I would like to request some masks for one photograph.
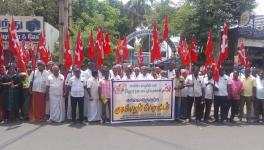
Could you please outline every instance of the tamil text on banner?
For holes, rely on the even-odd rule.
[[[145,80],[147,81],[141,80],[133,80],[131,81],[113,81],[112,86],[112,91],[111,116],[111,123],[132,122],[144,121],[161,120],[173,120],[174,116],[174,103],[173,96],[174,98],[173,85],[173,80]]]

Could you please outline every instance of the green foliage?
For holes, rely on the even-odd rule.
[[[57,0],[12,0],[0,0],[0,14],[3,15],[10,15],[27,16],[31,16],[33,15],[38,16],[42,16],[44,17],[44,21],[48,22],[54,26],[57,27],[58,25],[58,5]]]

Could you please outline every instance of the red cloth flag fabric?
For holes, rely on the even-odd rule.
[[[14,17],[12,15],[11,26],[11,31],[9,33],[9,45],[12,52],[17,58],[17,65],[19,69],[20,72],[26,72],[26,67],[25,63],[23,59],[23,53],[21,48],[20,47],[20,46],[16,30],[15,25]]]
[[[193,34],[192,37],[190,47],[190,55],[191,61],[197,63],[198,61],[198,55],[196,53],[196,46],[195,41],[196,43],[195,38],[195,37]]]
[[[219,69],[215,63],[213,63],[212,66],[212,72],[214,81],[219,81]]]
[[[70,47],[70,45],[69,34],[67,30],[66,33],[64,44],[64,58],[65,66],[66,70],[70,70],[70,69],[72,65],[72,57]]]
[[[38,46],[40,58],[38,59],[42,60],[45,64],[48,64],[49,60],[48,51],[46,48],[46,43],[44,34],[41,33],[39,37],[39,48]]]
[[[164,19],[163,31],[162,38],[163,41],[166,41],[168,37],[168,16],[166,15]]]
[[[182,64],[185,65],[189,65],[190,63],[190,59],[189,55],[188,46],[186,40],[182,42]]]
[[[13,54],[16,56],[18,55],[20,50],[19,45],[19,40],[17,35],[15,21],[14,22],[14,18],[12,15],[11,26],[11,30],[9,30],[9,46]]]
[[[140,48],[138,54],[138,65],[139,67],[143,65],[144,60],[143,51],[142,53],[142,48]]]
[[[87,54],[89,59],[93,61],[96,59],[96,52],[94,48],[94,42],[93,33],[91,30],[90,36],[89,45]]]
[[[2,40],[2,35],[0,32],[0,66],[4,65],[4,54]]]
[[[122,46],[122,43],[120,38],[119,36],[118,41],[117,47],[115,52],[116,58],[116,64],[120,64],[120,50]]]
[[[76,45],[75,56],[74,63],[76,66],[80,68],[84,60],[84,51],[81,37],[81,33],[82,32],[78,31],[77,41]]]
[[[212,49],[212,32],[210,31],[208,35],[208,38],[206,46],[205,55],[207,57],[209,57],[210,53],[211,55]]]
[[[181,38],[180,38],[177,49],[177,52],[180,59],[182,60],[182,52],[183,46]]]
[[[30,51],[31,57],[32,69],[35,70],[36,64],[35,56],[36,57],[35,51],[35,47],[32,41],[31,40],[30,45],[31,46]]]
[[[245,48],[244,43],[245,42],[241,41],[240,46],[240,50],[238,52],[238,59],[241,65],[242,65],[246,68],[250,68],[251,66],[249,59],[249,55],[247,50]]]
[[[123,55],[123,60],[122,61],[128,60],[129,56],[129,51],[127,47],[127,39],[125,35],[122,45]]]
[[[23,55],[23,59],[25,63],[25,64],[29,64],[28,63],[30,60],[30,54],[26,45],[26,43],[23,39],[22,44],[22,49]]]
[[[101,26],[99,26],[97,34],[96,42],[97,56],[97,68],[101,68],[103,64],[104,60],[104,39],[102,30]]]
[[[110,43],[109,35],[108,30],[105,35],[104,48],[104,55],[107,55],[112,53]]]
[[[228,50],[229,52],[228,45],[228,27],[226,21],[224,24],[224,29],[222,37],[222,40],[220,54],[218,59],[217,68],[218,66],[218,70],[222,64],[222,62],[228,58]]]
[[[154,23],[152,34],[152,42],[151,57],[151,63],[152,63],[156,60],[162,60],[162,57],[160,52],[160,48],[158,34],[157,23]]]

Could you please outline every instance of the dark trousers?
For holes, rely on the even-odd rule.
[[[72,121],[75,122],[76,122],[76,110],[77,104],[78,102],[79,114],[79,122],[82,122],[83,121],[83,117],[84,101],[84,97],[71,97],[71,101],[72,113]]]
[[[196,120],[201,120],[203,115],[203,105],[201,97],[195,97],[195,114]],[[191,119],[192,106],[193,106],[194,101],[194,97],[188,97],[187,100],[187,118],[190,119]]]
[[[234,118],[237,114],[238,116],[239,110],[240,100],[231,100],[231,115],[230,119],[232,122]]]
[[[176,97],[175,95],[175,112],[174,116],[175,114],[175,119],[179,119],[180,118],[181,106],[181,97]]]
[[[219,109],[220,111],[221,120],[226,120],[228,115],[230,105],[229,107],[229,101],[227,96],[215,96],[214,107],[214,117],[216,121],[219,121]]]
[[[180,117],[185,118],[187,117],[187,97],[182,97],[181,100],[181,113]]]
[[[255,118],[258,122],[260,119],[260,115],[262,115],[262,120],[264,120],[264,100],[256,99],[253,104],[254,104],[254,112]]]
[[[67,120],[68,108],[68,96],[66,96],[64,97],[65,101],[65,117]]]
[[[211,108],[213,100],[209,99],[205,99],[205,103],[204,108],[205,106],[205,110],[204,113],[205,111],[204,116],[204,121],[208,121],[208,120],[210,116]]]

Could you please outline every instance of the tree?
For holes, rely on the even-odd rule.
[[[145,16],[151,9],[151,5],[153,2],[153,0],[129,0],[125,6],[125,11],[126,9],[129,20],[130,21],[133,28],[134,28],[140,25],[146,21],[146,16]]]
[[[51,24],[56,27],[58,26],[58,5],[56,0],[1,0],[0,3],[0,14],[7,15],[29,16],[43,16],[45,21]]]

